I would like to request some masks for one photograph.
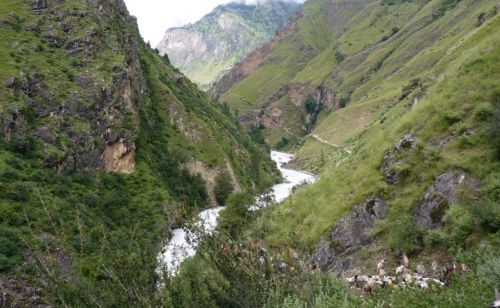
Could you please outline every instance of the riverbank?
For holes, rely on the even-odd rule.
[[[268,202],[263,202],[263,198],[269,199],[269,196],[275,203],[280,203],[293,193],[293,188],[299,185],[311,184],[316,180],[315,176],[309,173],[296,170],[286,167],[289,162],[293,159],[295,155],[276,151],[271,151],[271,159],[276,162],[278,168],[283,176],[283,182],[273,186],[265,197],[261,195],[256,197],[257,202],[250,210],[257,210],[265,206]],[[160,274],[165,268],[170,275],[175,276],[180,265],[184,260],[195,255],[197,243],[195,235],[184,227],[171,230],[172,237],[162,250],[158,257],[159,266],[157,270]],[[199,221],[196,225],[209,234],[214,232],[217,226],[217,220],[224,207],[217,207],[205,210],[199,213]]]

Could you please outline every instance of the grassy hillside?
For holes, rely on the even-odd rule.
[[[500,225],[499,189],[500,51],[498,4],[494,1],[355,1],[318,1],[306,3],[303,17],[292,32],[272,46],[271,50],[252,73],[234,84],[220,97],[241,115],[240,120],[249,125],[264,124],[263,132],[271,143],[297,152],[294,165],[316,172],[320,178],[315,184],[300,189],[282,204],[270,207],[249,219],[241,235],[270,250],[295,268],[300,268],[297,254],[313,264],[322,257],[330,258],[323,269],[340,275],[373,274],[379,261],[384,259],[390,271],[401,265],[403,254],[409,256],[412,269],[421,264],[431,275],[442,277],[441,267],[455,261],[469,264],[474,274],[463,274],[449,287],[433,291],[396,290],[370,292],[361,299],[332,282],[322,285],[316,279],[296,278],[302,274],[284,275],[291,280],[289,287],[298,284],[308,291],[288,290],[283,286],[273,287],[288,295],[276,306],[298,307],[302,305],[335,306],[418,306],[486,305],[493,299],[492,288],[498,286],[499,259],[498,240]],[[313,131],[299,130],[298,117],[306,124],[309,97],[327,91],[334,93],[339,104],[334,108],[322,108]],[[388,204],[388,214],[366,229],[358,211],[353,211],[375,196]],[[336,8],[347,17],[336,27],[330,26],[323,13]],[[293,115],[283,112],[277,125],[266,125],[268,115],[274,108],[299,110]],[[429,213],[432,226],[421,223],[418,215],[434,200],[438,206]],[[362,244],[349,242],[364,232],[369,240]],[[460,185],[451,188],[449,177],[458,176]],[[318,44],[315,39],[327,34],[328,44]],[[299,34],[309,30],[308,42]],[[322,8],[316,12],[308,18],[307,11]],[[321,35],[315,36],[313,30],[322,28]],[[474,288],[477,295],[463,295]],[[313,290],[318,283],[322,286],[320,291]],[[438,268],[430,270],[434,262]],[[367,211],[373,211],[368,202]],[[474,302],[464,302],[474,297]]]
[[[448,68],[429,85],[427,93],[416,107],[412,108],[412,102],[407,99],[391,105],[380,111],[377,120],[370,121],[370,127],[350,139],[348,144],[352,147],[353,154],[332,152],[331,157],[325,157],[318,183],[300,191],[282,206],[272,212],[255,230],[264,229],[266,238],[272,243],[288,243],[301,246],[316,242],[323,233],[342,215],[353,206],[374,195],[386,196],[391,199],[392,219],[396,221],[409,212],[417,200],[437,176],[451,169],[465,170],[486,182],[498,184],[497,176],[500,167],[498,157],[498,77],[498,64],[500,45],[496,35],[500,20],[496,17],[462,41],[460,48],[456,48],[440,61],[448,62]],[[410,133],[419,136],[419,151],[412,156],[403,158],[409,173],[401,185],[391,185],[386,183],[380,170],[386,151],[405,135]],[[317,145],[311,140],[298,153],[306,153]],[[481,199],[473,201],[478,206],[485,200]],[[400,232],[389,228],[386,233]],[[322,152],[327,156],[328,149],[323,147]],[[493,202],[498,202],[495,196]]]
[[[156,256],[172,225],[180,223],[201,209],[212,205],[213,175],[229,172],[234,186],[242,190],[257,192],[269,186],[277,176],[266,149],[259,146],[237,125],[236,121],[140,39],[135,20],[130,17],[122,1],[32,1],[17,0],[0,3],[0,236],[0,285],[2,289],[2,304],[32,306],[47,302],[63,306],[154,306],[157,281]]]
[[[282,116],[275,125],[267,125],[268,141],[275,146],[281,137],[292,138],[283,128],[303,138],[309,133],[306,129],[308,116],[305,104],[309,95],[316,96],[318,89],[329,91],[334,98],[328,104],[323,100],[323,109],[316,133],[333,144],[341,144],[354,135],[362,131],[373,119],[381,105],[388,104],[413,79],[433,68],[433,74],[441,74],[443,67],[433,67],[450,48],[454,48],[456,41],[470,34],[475,29],[480,13],[491,11],[495,3],[491,1],[403,1],[399,2],[381,1],[317,1],[308,1],[304,8],[302,19],[298,21],[296,29],[274,45],[255,71],[241,81],[237,81],[221,96],[221,100],[228,103],[240,116],[244,123],[246,114],[255,114],[262,122],[271,113],[270,108],[278,98],[282,100],[291,95],[296,95],[294,104],[300,106],[295,118],[302,115],[302,129],[295,121]],[[357,104],[353,109],[333,112],[339,108]],[[298,94],[291,91],[282,91],[285,87],[299,88]],[[338,121],[349,121],[354,125],[342,125]],[[358,107],[363,103],[367,107]],[[363,112],[359,118],[357,112]],[[392,83],[386,80],[391,77]],[[308,153],[315,152],[310,148]],[[310,158],[302,156],[298,159]]]

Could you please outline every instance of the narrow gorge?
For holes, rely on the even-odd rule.
[[[266,0],[252,1],[210,0],[156,1],[126,0],[0,0],[0,308],[106,307],[500,307],[500,35],[499,0]]]

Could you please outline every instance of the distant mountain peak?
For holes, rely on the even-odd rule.
[[[218,6],[211,12],[195,23],[173,28],[167,30],[164,37],[157,47],[162,54],[168,54],[171,62],[206,91],[212,83],[217,80],[230,68],[258,47],[272,39],[275,35],[300,8],[302,4],[292,1],[266,0],[249,3],[245,1],[237,1]]]

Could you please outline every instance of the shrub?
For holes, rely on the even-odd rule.
[[[483,183],[481,188],[481,192],[488,198],[492,200],[497,202],[500,201],[500,172],[493,172],[486,177]]]
[[[21,250],[19,246],[19,241],[15,233],[11,231],[8,227],[0,225],[0,273],[12,270],[19,263],[21,256]]]
[[[29,185],[23,182],[15,182],[8,186],[5,192],[5,197],[13,201],[20,202],[24,202],[29,200],[30,196],[31,189],[30,189]]]
[[[226,202],[227,206],[225,210],[221,212],[219,226],[226,231],[232,236],[235,236],[239,234],[245,224],[247,217],[249,213],[248,207],[254,203],[254,199],[252,195],[246,192],[240,193],[234,193],[230,195]]]
[[[345,108],[349,102],[350,100],[350,98],[348,97],[343,97],[345,98],[341,98],[339,101],[340,108]]]
[[[228,172],[224,171],[225,172],[222,172],[217,176],[215,180],[214,193],[216,200],[220,205],[225,205],[226,201],[230,194],[234,191],[234,187],[232,183],[232,179]]]
[[[480,265],[478,270],[481,281],[490,285],[495,288],[500,288],[500,256],[491,254],[485,258],[485,261]]]
[[[473,218],[477,225],[481,226],[486,232],[494,233],[500,230],[500,206],[495,202],[487,200],[481,203],[478,203],[471,205],[470,210]]]
[[[286,137],[282,137],[282,139],[276,144],[276,148],[277,150],[281,150],[283,149],[290,144],[290,139],[289,139]]]
[[[492,139],[492,144],[494,144],[496,148],[496,157],[499,161],[500,159],[500,91],[496,91],[492,96],[493,108],[492,116],[490,118],[491,127],[490,132]]]
[[[309,114],[313,114],[316,110],[318,104],[317,103],[312,97],[313,96],[308,96],[305,103],[306,112]]]
[[[416,251],[419,246],[421,245],[422,233],[419,229],[414,223],[409,215],[405,215],[390,224],[388,229],[389,231],[389,244],[390,248],[394,251],[401,251],[406,253],[411,254]]]
[[[443,0],[440,6],[432,15],[433,19],[436,19],[441,17],[445,15],[447,11],[454,9],[462,0]]]
[[[341,51],[336,51],[335,54],[335,58],[338,64],[339,64],[345,60],[345,55],[340,52]]]
[[[476,225],[473,216],[464,208],[460,206],[454,206],[448,210],[445,216],[445,220],[446,224],[444,229],[431,230],[427,232],[425,240],[427,244],[434,246],[439,245],[457,251],[461,250],[464,246],[468,237],[473,231]]]
[[[36,142],[34,138],[30,136],[29,137],[21,136],[16,136],[10,141],[12,151],[17,153],[20,154],[25,157],[29,157],[33,156],[36,150]]]

